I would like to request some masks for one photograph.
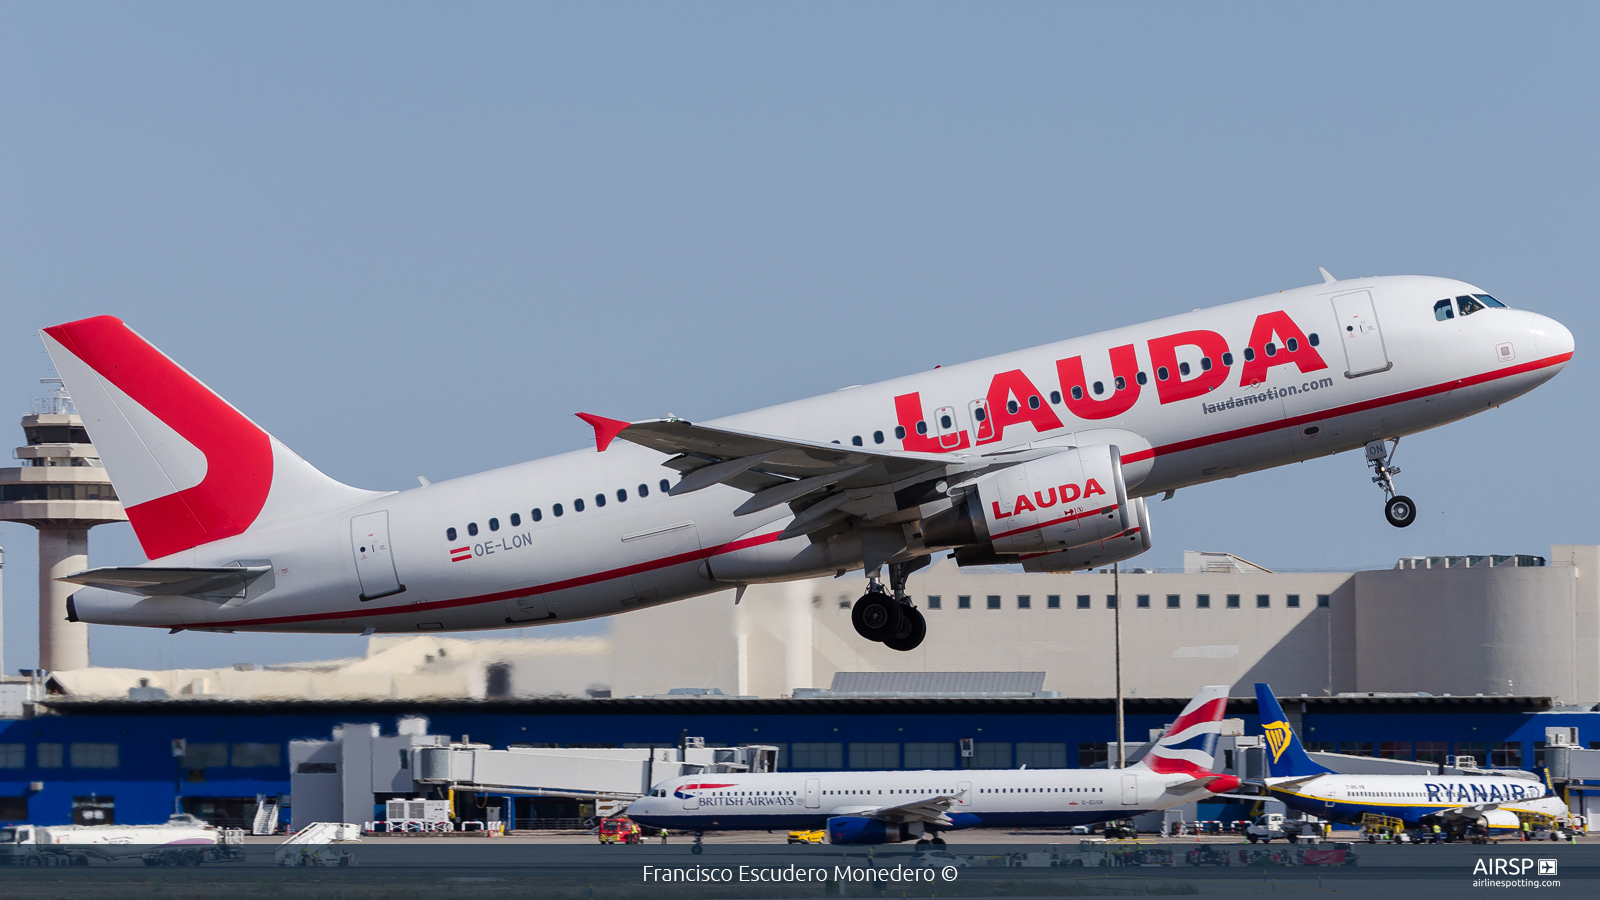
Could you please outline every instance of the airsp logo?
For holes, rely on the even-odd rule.
[[[1536,862],[1539,876],[1553,876],[1557,875],[1557,859],[1541,859]]]
[[[1292,732],[1287,722],[1280,721],[1267,724],[1265,728],[1266,737],[1272,754],[1273,762],[1278,762],[1293,738]]]

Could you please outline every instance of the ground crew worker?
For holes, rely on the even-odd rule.
[[[1523,821],[1520,826],[1521,838],[1523,842],[1527,842],[1529,839],[1530,825],[1527,821]]]
[[[1433,842],[1437,844],[1443,842],[1442,828],[1437,822],[1432,825]]]
[[[662,828],[659,835],[661,845],[666,845],[668,841],[668,829]]]

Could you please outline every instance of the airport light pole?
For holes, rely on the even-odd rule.
[[[1122,682],[1120,628],[1120,563],[1114,563],[1113,568],[1114,587],[1113,594],[1114,611],[1115,699],[1115,724],[1117,744],[1117,769],[1125,768],[1126,764],[1124,735],[1125,731]]]

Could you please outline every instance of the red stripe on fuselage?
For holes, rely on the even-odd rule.
[[[387,615],[408,614],[482,604],[520,597],[549,593],[588,585],[703,559],[777,541],[779,531],[696,551],[692,551],[632,565],[541,585],[490,594],[419,603],[400,608],[354,609],[333,612],[235,621],[219,621],[208,624],[194,623],[182,627],[240,627],[361,618]],[[177,628],[172,624],[149,627]]]
[[[1489,382],[1565,363],[1573,356],[1571,352],[1503,369],[1400,393],[1288,418],[1218,433],[1123,455],[1121,460],[1124,464],[1176,453],[1308,423],[1322,419],[1357,413]]]

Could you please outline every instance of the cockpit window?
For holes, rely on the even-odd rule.
[[[1451,320],[1454,316],[1451,300],[1447,298],[1438,302],[1434,305],[1434,309],[1436,320],[1441,321]]]
[[[1480,301],[1487,307],[1502,308],[1506,308],[1506,305],[1489,295],[1485,294],[1477,294],[1471,296]]]
[[[1456,299],[1460,314],[1464,317],[1486,308],[1482,303],[1470,296],[1458,296]]]

